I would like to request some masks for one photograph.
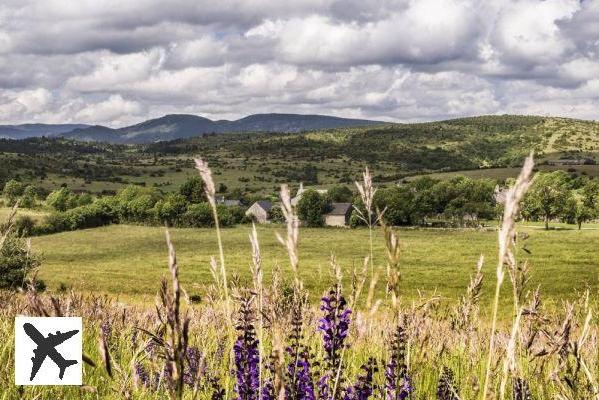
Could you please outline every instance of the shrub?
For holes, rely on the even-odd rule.
[[[189,178],[181,185],[179,189],[179,193],[190,203],[198,204],[205,201],[204,183],[200,177],[194,176]]]
[[[92,203],[91,205],[76,207],[64,213],[64,216],[68,230],[73,230],[97,227],[109,224],[112,222],[112,217],[110,213],[105,213],[104,209]]]
[[[192,204],[188,206],[186,211],[181,218],[181,225],[188,227],[206,227],[213,226],[214,222],[211,208],[208,202],[202,202],[204,203]]]
[[[155,215],[153,209],[156,203],[160,200],[161,196],[159,192],[154,188],[144,188],[132,185],[129,185],[118,193],[116,197],[116,209],[121,222],[129,221],[146,223],[152,221]]]
[[[37,194],[37,190],[34,186],[30,185],[29,185],[24,189],[19,206],[22,208],[34,208],[36,205]]]
[[[68,226],[67,221],[63,213],[52,213],[45,218],[43,223],[39,227],[37,230],[37,233],[42,234],[47,234],[56,233],[68,230]]]
[[[35,221],[30,217],[25,215],[23,216],[19,216],[15,221],[13,229],[17,235],[22,236],[29,236],[33,234],[36,226]]]
[[[280,223],[284,222],[285,219],[281,208],[279,205],[273,205],[269,213],[269,217],[272,222],[276,223]]]
[[[23,184],[13,179],[6,183],[3,190],[3,194],[7,201],[9,206],[13,206],[19,198],[23,195],[24,189]]]
[[[7,235],[0,252],[0,289],[9,289],[14,290],[20,288],[24,288],[32,282],[28,277],[31,272],[40,266],[41,262],[39,258],[29,250],[25,242],[15,231],[4,233]],[[45,287],[40,280],[36,284],[37,289],[42,289]]]
[[[93,204],[74,208],[62,213],[53,213],[47,217],[42,225],[37,229],[37,233],[46,234],[90,228],[102,226],[110,224],[116,221],[114,210],[101,201]]]
[[[323,215],[329,206],[327,199],[314,190],[307,190],[303,193],[298,205],[297,210],[300,220],[308,226],[322,226],[324,222]]]
[[[62,187],[61,189],[55,190],[50,193],[46,199],[46,204],[52,208],[57,211],[65,211],[72,208],[76,207],[78,204],[78,200],[77,195],[73,193],[67,187]]]
[[[187,208],[187,201],[183,195],[175,193],[169,193],[164,199],[160,200],[155,204],[153,212],[158,223],[162,223],[166,222],[170,225],[177,225],[181,217],[185,212]]]
[[[333,187],[328,190],[327,194],[331,200],[331,201],[336,202],[351,202],[354,195],[352,191],[348,186],[343,185],[339,185]]]
[[[229,207],[223,207],[228,211],[225,211],[229,214],[230,224],[230,225],[241,224],[239,223],[244,223],[246,220],[245,211],[247,210],[243,207],[239,206],[231,206]],[[218,208],[219,216],[221,208],[220,207]]]

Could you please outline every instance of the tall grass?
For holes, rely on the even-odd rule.
[[[156,308],[127,305],[106,297],[69,292],[59,295],[41,294],[32,290],[20,294],[0,291],[0,338],[0,364],[12,365],[13,319],[16,314],[80,316],[84,317],[85,385],[81,387],[15,387],[10,374],[0,374],[0,399],[26,398],[145,399],[238,399],[242,400],[297,399],[311,400],[404,399],[599,399],[597,380],[599,373],[599,332],[592,313],[597,305],[597,294],[582,290],[576,301],[548,310],[544,308],[540,290],[526,291],[521,278],[511,280],[517,296],[508,296],[517,311],[512,321],[503,324],[497,317],[506,268],[518,268],[514,254],[516,234],[514,227],[519,202],[531,180],[532,160],[528,158],[519,179],[511,190],[498,240],[500,258],[496,272],[495,296],[489,319],[480,308],[479,300],[484,281],[484,258],[480,260],[462,297],[452,307],[442,307],[437,296],[423,296],[409,304],[402,302],[399,238],[390,226],[380,226],[386,239],[387,285],[390,296],[375,298],[376,275],[370,270],[370,285],[366,285],[373,254],[367,254],[362,269],[351,271],[351,288],[344,287],[342,275],[349,272],[332,256],[330,262],[330,289],[323,293],[320,305],[310,304],[301,280],[300,261],[299,224],[285,185],[280,190],[286,222],[286,233],[277,236],[287,251],[293,276],[285,277],[276,269],[271,285],[264,284],[262,255],[256,227],[249,232],[248,265],[254,279],[247,287],[234,278],[227,279],[224,261],[225,252],[219,239],[220,262],[212,261],[216,295],[208,296],[199,303],[191,302],[178,279],[180,270],[174,248],[167,231],[168,277],[159,284]],[[208,167],[200,163],[202,177],[210,177]],[[367,303],[358,301],[368,286]]]

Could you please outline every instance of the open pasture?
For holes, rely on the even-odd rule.
[[[116,225],[106,227],[32,238],[33,249],[43,254],[44,262],[39,275],[53,292],[62,284],[77,290],[106,293],[135,301],[153,298],[158,288],[158,281],[166,272],[166,248],[163,228],[125,225]],[[463,294],[480,255],[485,256],[483,302],[487,302],[494,290],[496,261],[496,230],[491,228],[484,230],[399,229],[401,245],[401,287],[405,302],[417,298],[419,289],[430,296],[435,291],[443,297],[454,300]],[[587,286],[596,292],[599,278],[599,230],[597,225],[587,225],[580,232],[567,225],[556,225],[556,230],[545,231],[539,226],[529,224],[520,226],[520,231],[530,236],[519,243],[519,260],[528,260],[532,267],[531,288],[541,285],[544,297],[550,304],[575,297]],[[368,251],[368,231],[364,229],[315,229],[301,228],[300,233],[300,274],[305,285],[316,299],[330,284],[330,259],[333,254],[343,269],[348,284],[354,267],[360,270]],[[189,294],[204,294],[207,285],[213,283],[209,265],[210,256],[219,254],[213,229],[173,229],[172,234],[181,270],[182,281]],[[249,225],[223,230],[226,263],[229,275],[236,275],[244,283],[250,282],[250,262]],[[275,231],[283,232],[284,227],[275,225],[258,227],[266,281],[270,282],[273,269],[280,265],[283,277],[291,277],[287,254],[275,237]],[[379,276],[376,295],[384,297],[385,251],[382,233],[376,231],[374,245],[374,264]],[[507,283],[505,300],[510,299]]]

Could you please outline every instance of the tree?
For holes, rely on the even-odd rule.
[[[6,183],[3,190],[3,195],[7,200],[9,205],[12,207],[23,194],[24,190],[24,185],[18,181],[12,179]]]
[[[300,200],[299,200],[297,208],[298,216],[307,226],[322,226],[324,222],[323,218],[323,214],[327,211],[330,206],[330,204],[325,197],[320,195],[317,191],[310,189],[304,192]]]
[[[568,174],[562,170],[549,173],[539,173],[536,177],[531,188],[526,195],[524,201],[526,209],[533,215],[538,216],[544,220],[545,224],[545,229],[549,230],[549,222],[553,219],[563,215],[567,209],[570,192],[568,185]]]
[[[169,193],[164,199],[160,200],[155,204],[154,208],[157,219],[161,222],[166,222],[171,225],[177,224],[180,218],[186,210],[187,206],[187,202],[185,197],[178,193]]]
[[[24,190],[21,199],[20,203],[20,207],[25,208],[34,208],[36,204],[37,192],[36,188],[32,185],[28,185]]]
[[[577,191],[573,191],[572,195],[569,200],[567,206],[567,215],[569,222],[576,223],[580,231],[581,225],[595,218],[599,215],[599,180],[586,180],[583,185]]]
[[[205,196],[204,184],[201,178],[197,176],[192,176],[187,179],[179,188],[179,193],[190,203],[195,204],[200,203],[206,201]]]
[[[348,186],[342,185],[338,185],[333,187],[328,190],[327,194],[332,202],[351,202],[354,195],[352,191]]]
[[[63,187],[60,189],[52,191],[47,197],[46,200],[47,205],[53,208],[57,211],[61,211],[63,212],[69,209],[77,206],[77,196],[73,193],[67,187]]]
[[[582,224],[591,220],[595,216],[594,210],[586,206],[582,198],[579,196],[573,193],[568,200],[564,208],[564,216],[567,223],[573,223],[577,225],[580,231]]]

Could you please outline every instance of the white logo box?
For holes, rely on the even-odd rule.
[[[82,385],[82,317],[33,317],[17,316],[15,320],[15,385]],[[36,358],[39,369],[30,380],[34,366],[32,358]],[[62,372],[62,379],[59,377]],[[41,365],[38,360],[42,360]]]

